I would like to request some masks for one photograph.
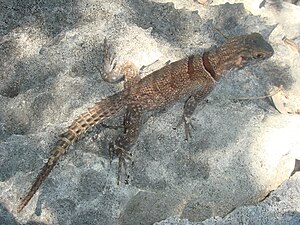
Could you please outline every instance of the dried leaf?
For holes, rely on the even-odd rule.
[[[209,0],[193,0],[195,1],[202,5],[208,5],[213,1]]]
[[[275,107],[280,113],[285,114],[289,113],[290,114],[296,114],[300,115],[300,109],[296,109],[288,107],[287,105],[289,104],[289,100],[285,93],[284,94],[284,90],[281,85],[279,88],[274,86],[271,90],[271,92],[274,92],[274,94],[270,95],[270,97]],[[276,90],[275,92],[273,91]]]
[[[290,176],[293,176],[296,172],[300,171],[300,160],[296,159],[295,160],[295,164],[294,169],[291,174]]]
[[[299,52],[299,48],[296,42],[290,39],[288,39],[285,35],[282,39],[284,43],[288,46],[293,50],[297,52]]]
[[[290,111],[287,107],[286,105],[288,101],[288,100],[283,91],[281,87],[279,92],[278,90],[274,95],[273,95],[270,97],[275,107],[280,113],[285,114],[289,113]],[[273,87],[274,90],[274,88],[278,89],[278,87]]]

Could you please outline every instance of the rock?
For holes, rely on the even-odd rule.
[[[134,165],[130,165],[131,180],[129,185],[117,185],[118,162],[114,159],[111,166],[107,148],[108,144],[120,131],[99,126],[90,130],[77,142],[70,149],[23,212],[17,215],[16,208],[20,199],[29,188],[55,143],[59,134],[79,115],[95,102],[121,89],[123,84],[116,85],[104,83],[97,68],[101,68],[102,52],[102,43],[105,36],[116,47],[118,63],[129,59],[140,67],[150,64],[158,59],[161,67],[168,60],[174,61],[189,54],[200,53],[214,45],[220,45],[225,39],[214,28],[221,30],[225,35],[230,36],[259,31],[267,38],[275,26],[275,22],[250,14],[242,4],[225,4],[213,6],[191,4],[189,10],[183,8],[187,2],[163,3],[148,1],[103,1],[97,2],[84,1],[76,2],[41,2],[38,6],[34,1],[20,2],[4,1],[0,11],[4,16],[1,31],[1,50],[0,113],[0,189],[1,194],[0,222],[4,224],[30,223],[43,224],[152,224],[173,216],[179,216],[187,221],[202,221],[214,217],[219,218],[225,216],[236,208],[258,203],[287,179],[293,170],[300,139],[294,134],[300,134],[299,115],[280,115],[267,99],[243,100],[231,100],[241,97],[263,96],[270,86],[281,84],[293,95],[297,94],[299,68],[294,63],[295,53],[287,54],[287,50],[278,40],[279,34],[288,27],[278,28],[271,34],[270,39],[276,53],[270,60],[241,70],[228,72],[208,98],[202,109],[195,112],[193,137],[189,142],[185,142],[183,129],[173,129],[182,114],[184,100],[165,110],[147,113],[147,119],[136,144],[132,149]],[[120,116],[107,122],[117,125],[123,120]]]
[[[281,224],[298,225],[300,222],[300,205],[299,198],[295,197],[299,195],[300,190],[299,187],[300,177],[300,173],[296,173],[295,175],[285,182],[276,190],[269,195],[266,199],[259,203],[254,205],[243,206],[236,209],[223,218],[217,216],[213,218],[208,219],[200,223],[193,223],[186,219],[181,219],[177,217],[172,217],[160,222],[154,224],[156,225],[169,225],[173,224],[188,225],[222,225],[233,224],[231,225],[240,224],[250,224],[257,225],[266,224],[283,225]]]

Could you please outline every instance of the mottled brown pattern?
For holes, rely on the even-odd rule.
[[[24,208],[57,163],[61,155],[65,153],[70,145],[76,140],[89,128],[100,122],[125,112],[124,123],[124,131],[116,140],[110,144],[110,152],[116,154],[119,158],[119,177],[123,169],[126,175],[127,173],[126,160],[130,159],[130,155],[128,152],[138,137],[143,112],[167,106],[180,99],[187,97],[182,118],[186,134],[187,140],[190,136],[190,122],[192,114],[197,106],[210,92],[213,88],[224,70],[229,70],[233,68],[240,68],[250,63],[254,63],[268,58],[272,56],[274,52],[272,48],[263,38],[260,34],[254,33],[254,34],[239,36],[228,39],[226,43],[212,52],[208,52],[203,55],[193,55],[170,64],[154,72],[142,79],[138,76],[138,72],[135,66],[131,63],[126,63],[117,68],[114,62],[112,50],[110,51],[106,39],[104,43],[105,49],[104,65],[105,81],[114,82],[122,76],[125,78],[124,90],[96,103],[94,107],[90,108],[73,122],[66,132],[62,134],[47,162],[44,166],[27,194],[22,200],[17,210],[19,212]]]

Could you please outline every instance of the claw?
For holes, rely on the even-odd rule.
[[[118,186],[120,184],[122,180],[123,174],[124,172],[125,180],[124,178],[124,183],[127,184],[129,183],[129,177],[127,165],[126,159],[127,160],[131,161],[132,159],[132,154],[127,151],[127,150],[112,143],[110,143],[109,148],[110,163],[111,163],[113,154],[118,156],[119,157],[118,174],[117,178],[117,182]]]
[[[191,127],[194,131],[194,127],[191,122],[191,118],[188,118],[184,117],[184,127],[186,136],[185,140],[188,141],[190,137],[191,138],[192,138],[191,131]]]
[[[113,50],[112,46],[108,44],[107,39],[107,38],[104,39],[103,48],[103,73],[104,71],[103,75],[101,72],[102,79],[110,83],[117,83],[123,80],[124,78],[124,76],[117,73],[115,73],[117,63],[116,59],[116,55],[114,51]],[[98,70],[100,69],[96,67]]]
[[[191,122],[191,118],[187,118],[189,117],[182,116],[180,120],[174,129],[176,129],[184,123],[185,136],[185,140],[187,140],[187,141],[192,137],[191,132],[191,127],[194,130],[195,129]]]

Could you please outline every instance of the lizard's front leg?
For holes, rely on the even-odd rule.
[[[178,126],[183,123],[184,123],[184,127],[186,139],[187,141],[191,136],[191,126],[192,128],[191,119],[193,114],[196,108],[206,97],[211,91],[213,88],[213,83],[207,83],[207,84],[194,94],[189,97],[185,103],[182,118],[177,126]],[[202,103],[202,107],[204,106]]]
[[[131,62],[129,62],[129,61],[119,65],[117,65],[116,59],[116,55],[114,51],[113,46],[109,44],[108,43],[107,39],[105,37],[103,44],[103,70],[102,79],[107,82],[112,83],[116,83],[125,80],[124,85],[125,89],[130,87],[136,83],[140,80],[139,71],[137,67]]]
[[[114,143],[110,143],[110,149],[109,147],[110,155],[111,157],[113,153],[119,157],[118,180],[118,185],[120,181],[122,175],[124,171],[124,173],[126,177],[125,179],[125,183],[129,182],[128,181],[128,177],[127,169],[126,160],[131,160],[131,155],[129,151],[132,146],[136,141],[138,137],[140,129],[142,116],[142,109],[139,105],[136,105],[132,106],[128,106],[124,117],[124,133],[117,137],[116,141]]]

